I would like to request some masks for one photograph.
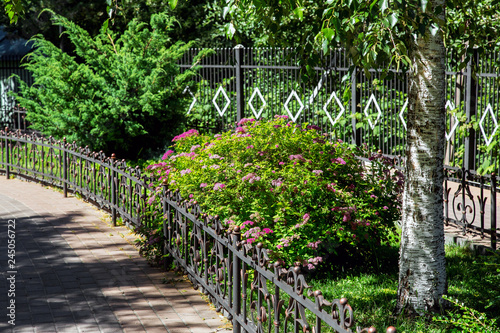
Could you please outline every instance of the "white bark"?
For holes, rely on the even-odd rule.
[[[401,239],[399,267],[398,312],[406,311],[419,313],[439,309],[442,295],[446,292],[446,282],[443,213],[443,166],[445,138],[445,52],[442,33],[433,36],[429,33],[426,38],[418,37],[414,53],[414,67],[410,78],[409,95],[406,174],[403,202],[402,235]],[[444,20],[444,0],[436,0],[428,3],[428,10],[432,10],[437,6],[442,6]]]

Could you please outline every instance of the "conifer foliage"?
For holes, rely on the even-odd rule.
[[[30,55],[25,67],[33,74],[35,83],[30,88],[20,80],[21,90],[16,97],[20,104],[28,110],[28,116],[33,128],[39,130],[44,134],[60,138],[66,137],[69,143],[75,140],[78,144],[111,153],[115,153],[121,158],[137,158],[140,152],[163,148],[173,136],[183,131],[183,111],[188,102],[183,91],[195,72],[194,68],[182,73],[176,62],[192,44],[172,41],[169,36],[174,24],[174,19],[163,13],[153,15],[149,24],[131,21],[126,31],[119,36],[104,26],[94,39],[82,28],[63,17],[52,13],[53,24],[64,27],[64,31],[75,47],[75,57],[63,52],[40,35],[33,37],[37,49]]]

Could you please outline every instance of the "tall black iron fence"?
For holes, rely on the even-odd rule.
[[[18,85],[16,81],[12,76],[14,74],[29,85],[33,84],[33,79],[31,73],[19,65],[21,60],[19,56],[7,56],[5,55],[0,58],[0,128],[8,127],[12,129],[18,129],[27,130],[28,128],[25,117],[25,111],[18,108],[14,97],[9,95],[9,92],[18,92]]]
[[[375,328],[355,328],[354,313],[346,298],[327,301],[320,291],[311,291],[298,266],[286,269],[279,263],[271,263],[267,252],[261,245],[253,246],[240,243],[240,231],[236,229],[230,232],[222,227],[221,222],[202,213],[199,207],[182,199],[178,193],[171,193],[165,185],[162,198],[163,211],[155,211],[155,206],[147,204],[150,189],[151,179],[142,175],[140,170],[128,168],[125,161],[118,161],[114,158],[62,141],[14,132],[0,131],[0,172],[8,178],[15,176],[61,188],[65,197],[69,191],[77,193],[94,205],[111,212],[114,224],[119,216],[130,227],[150,226],[155,215],[162,214],[164,223],[165,249],[188,274],[195,285],[201,287],[214,303],[218,310],[224,311],[233,324],[234,332],[339,332],[376,332]],[[388,327],[387,332],[396,332],[395,327]]]
[[[186,90],[192,101],[186,113],[196,115],[205,125],[225,127],[244,117],[262,119],[269,119],[277,115],[288,115],[292,121],[313,123],[321,127],[322,131],[342,140],[359,145],[365,143],[380,150],[387,155],[404,155],[406,135],[406,118],[408,82],[408,74],[392,69],[393,77],[382,80],[380,71],[371,69],[369,78],[363,70],[355,70],[351,81],[346,84],[341,81],[352,63],[344,50],[334,50],[322,56],[323,66],[314,68],[317,77],[306,85],[300,78],[300,68],[293,49],[263,48],[246,48],[238,46],[233,49],[216,49],[214,54],[201,60],[197,91]],[[498,61],[500,54],[491,54],[483,58],[476,57],[462,70],[458,70],[458,65],[452,65],[460,62],[456,55],[449,53],[446,75],[447,87],[447,97],[446,108],[448,112],[446,135],[447,145],[446,164],[474,169],[490,157],[478,152],[477,145],[488,146],[498,129],[500,89],[499,80],[500,74],[494,70],[493,62]],[[460,125],[468,122],[475,117],[479,120],[480,128],[461,135],[458,130]],[[190,68],[193,59],[201,49],[191,49],[180,62],[182,68]],[[461,152],[462,157],[456,158],[456,152]]]

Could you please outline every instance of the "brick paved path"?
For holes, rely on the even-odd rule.
[[[135,332],[205,333],[218,331],[225,332],[224,322],[183,276],[150,267],[133,246],[133,236],[123,227],[111,227],[106,221],[106,216],[91,206],[75,198],[64,198],[63,194],[36,184],[13,179],[7,181],[3,175],[0,182],[0,332]],[[7,228],[8,220],[15,220],[15,269],[8,267]],[[15,299],[15,327],[9,324],[9,301]],[[8,277],[15,275],[15,297],[10,297],[8,293],[12,286]],[[8,274],[14,269],[16,274]]]

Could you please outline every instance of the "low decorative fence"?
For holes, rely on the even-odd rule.
[[[337,332],[341,333],[356,332],[376,332],[375,327],[355,328],[354,313],[346,298],[327,301],[319,290],[312,292],[298,266],[286,269],[278,262],[270,262],[267,250],[260,245],[254,246],[240,243],[240,232],[238,228],[230,231],[224,228],[218,219],[202,213],[199,206],[182,199],[178,192],[170,192],[165,184],[162,198],[164,221],[165,251],[177,262],[178,266],[187,272],[195,287],[201,287],[220,311],[224,312],[232,322],[234,332]],[[70,192],[77,193],[98,207],[111,213],[114,225],[119,216],[130,227],[150,226],[151,218],[155,213],[153,206],[147,204],[152,179],[141,174],[141,170],[127,167],[126,162],[78,146],[74,144],[34,135],[23,135],[18,132],[0,131],[0,172],[8,178],[14,176],[61,188],[65,197]],[[387,332],[396,332],[395,327],[388,327]]]
[[[129,227],[148,226],[150,222],[148,218],[147,192],[151,180],[143,175],[139,169],[129,168],[124,160],[120,161],[116,160],[114,156],[108,157],[101,152],[93,152],[86,148],[79,147],[75,144],[39,136],[33,134],[29,135],[6,131],[0,131],[0,171],[8,178],[13,175],[33,181],[61,188],[66,198],[68,191],[81,195],[86,200],[100,208],[111,213],[113,222],[115,225],[117,217],[121,217]]]
[[[230,231],[224,228],[218,218],[205,215],[198,205],[183,199],[179,193],[170,191],[165,184],[162,199],[164,220],[165,251],[187,272],[194,285],[202,288],[219,310],[223,311],[233,323],[234,332],[286,332],[290,331],[319,332],[323,331],[351,332],[354,327],[353,311],[346,298],[327,301],[319,290],[312,292],[298,266],[287,269],[281,266],[281,262],[271,263],[267,250],[260,245],[254,246],[240,242],[240,230],[236,228]],[[101,152],[94,152],[74,144],[34,135],[27,135],[0,130],[0,172],[8,178],[15,176],[61,188],[65,197],[70,192],[77,193],[98,207],[111,213],[113,224],[119,216],[130,227],[151,226],[153,215],[162,213],[147,203],[152,179],[141,174],[141,170],[128,167],[125,161],[118,161],[114,156],[108,157]],[[499,191],[499,179],[496,175],[480,176],[469,170],[445,167],[445,223],[455,223],[466,232],[475,231],[483,237],[491,236],[491,248],[496,249],[497,225],[496,195]],[[356,327],[356,332],[376,332],[374,327],[361,329]],[[391,326],[386,332],[396,332]]]

